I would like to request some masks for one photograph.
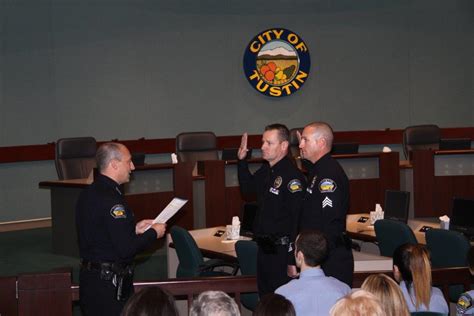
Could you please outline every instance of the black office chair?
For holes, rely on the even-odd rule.
[[[439,229],[430,229],[425,234],[427,246],[431,254],[431,263],[433,268],[442,268],[453,267],[468,266],[468,261],[467,256],[471,246],[469,241],[461,232]],[[449,298],[451,302],[457,302],[459,296],[465,291],[462,285],[449,286]]]
[[[248,240],[238,240],[235,245],[235,249],[239,263],[242,275],[255,276],[257,272],[257,255],[258,247],[256,242]],[[251,311],[254,311],[258,303],[259,298],[257,293],[245,293],[241,295],[241,302],[245,307]]]
[[[335,155],[342,154],[357,154],[359,151],[359,143],[355,143],[351,142],[352,143],[333,143],[332,145],[331,154]]]
[[[55,149],[55,164],[59,180],[87,178],[96,165],[95,154],[96,154],[97,146],[95,138],[91,137],[79,137],[77,138],[62,138],[57,141]]]
[[[403,148],[405,156],[408,160],[411,160],[411,152],[414,150],[420,150],[427,149],[438,150],[440,141],[440,128],[436,125],[420,125],[416,126],[411,126],[404,129],[403,136]]]
[[[176,152],[178,157],[178,161],[183,162],[192,162],[208,160],[218,160],[219,158],[217,148],[217,142],[216,135],[212,132],[187,132],[185,133],[181,133],[176,136]]]
[[[170,232],[173,242],[179,261],[179,263],[176,274],[177,278],[181,278],[203,276],[223,276],[236,275],[239,267],[238,264],[224,261],[219,259],[213,259],[205,261],[194,239],[186,229],[178,226],[173,226],[170,230]],[[220,271],[214,271],[214,269],[219,267],[229,267],[233,269],[231,273]]]
[[[401,245],[407,243],[416,244],[417,242],[416,238],[411,228],[406,224],[402,222],[388,219],[383,219],[381,220],[377,220],[374,225],[374,228],[381,256],[392,257],[395,250],[397,248]]]

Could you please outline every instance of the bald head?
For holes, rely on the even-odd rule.
[[[301,136],[300,145],[301,152],[303,157],[304,158],[314,163],[320,159],[323,156],[331,151],[333,140],[333,132],[331,127],[327,123],[321,122],[314,122],[305,126]]]
[[[326,147],[328,148],[328,151],[331,151],[333,140],[333,131],[332,129],[327,123],[323,122],[314,122],[309,124],[304,128],[310,128],[312,134],[314,138],[319,139],[321,138],[325,140]]]

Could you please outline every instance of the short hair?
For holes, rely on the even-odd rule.
[[[99,172],[104,171],[107,167],[110,161],[115,159],[120,161],[122,158],[122,154],[121,149],[125,146],[119,143],[109,142],[110,143],[105,143],[100,146],[97,150],[96,155],[96,162]]]
[[[326,238],[321,232],[314,230],[309,230],[305,231],[302,231],[298,236],[296,240],[296,251],[300,251],[303,253],[305,262],[308,266],[314,267],[322,264],[322,262],[326,259],[328,252],[328,243]]]
[[[330,313],[331,316],[381,316],[385,315],[381,306],[380,302],[377,297],[370,293],[364,290],[357,290],[345,296],[336,302],[336,304],[331,308]]]
[[[266,126],[264,130],[265,131],[277,130],[278,134],[278,138],[280,142],[286,141],[289,142],[290,134],[289,130],[286,125],[285,125],[278,123],[274,123],[276,124],[271,124]]]
[[[393,279],[388,276],[384,274],[372,274],[367,277],[362,284],[361,289],[365,290],[373,294],[380,300],[382,307],[384,311],[386,316],[410,316],[405,298],[399,286]]]
[[[205,291],[200,294],[193,302],[189,314],[191,316],[240,316],[240,312],[238,307],[235,301],[230,296],[225,293],[221,291]]]
[[[429,305],[431,297],[431,286],[432,280],[430,258],[428,250],[423,245],[417,244],[407,244],[400,245],[394,252],[393,257],[393,265],[397,266],[400,272],[401,276],[407,287],[408,292],[414,295],[415,300],[414,304],[417,310],[422,304],[429,308]]]
[[[145,316],[180,316],[176,307],[174,298],[165,290],[157,286],[152,287],[148,287],[141,290],[130,297],[121,313],[122,316],[132,316],[136,315]]]
[[[252,316],[297,316],[293,305],[288,299],[283,296],[279,294],[273,293],[269,293],[262,297],[257,305],[255,310]]]
[[[327,146],[330,150],[332,147],[334,136],[333,130],[332,128],[328,123],[322,122],[313,122],[309,124],[304,127],[312,127],[314,130],[314,135],[315,135],[317,139],[322,138],[326,140]]]

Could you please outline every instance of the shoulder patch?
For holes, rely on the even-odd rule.
[[[337,187],[337,186],[334,180],[326,178],[322,180],[321,180],[319,184],[319,189],[321,193],[330,193],[335,191]]]
[[[124,205],[118,204],[112,207],[110,211],[111,216],[116,219],[125,218],[127,217]]]
[[[294,179],[290,181],[289,180],[288,187],[287,185],[289,191],[292,193],[293,193],[297,192],[302,191],[302,185],[300,180],[298,179]]]

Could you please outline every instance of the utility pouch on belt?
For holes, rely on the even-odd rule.
[[[133,287],[133,273],[128,273],[126,270],[125,273],[115,274],[114,273],[113,283],[116,288],[116,300],[119,301],[126,301],[130,295],[131,294],[131,290]]]

